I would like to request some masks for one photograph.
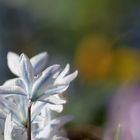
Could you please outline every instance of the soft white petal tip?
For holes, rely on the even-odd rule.
[[[8,56],[13,55],[17,54],[11,51],[9,51],[7,55]]]
[[[67,62],[66,66],[69,70],[70,68],[70,64],[68,63]]]
[[[20,56],[20,58],[22,58],[26,56],[23,52]]]
[[[48,53],[46,52],[45,52],[40,53],[44,56],[48,57]]]
[[[75,79],[76,78],[78,74],[78,70],[76,70],[73,74],[75,75]]]

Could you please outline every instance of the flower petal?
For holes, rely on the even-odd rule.
[[[50,138],[52,138],[59,130],[62,126],[72,120],[74,118],[71,116],[62,116],[64,117],[60,117],[53,120],[49,122],[49,124],[41,131],[40,131],[36,137],[37,138],[47,138],[45,139]]]
[[[67,123],[73,120],[74,117],[72,116],[61,116],[63,117],[59,117],[55,119],[54,119],[50,122],[51,126],[54,130],[57,129],[57,130]]]
[[[16,78],[8,80],[2,85],[7,86],[18,86],[24,90],[25,88],[25,86],[23,82],[20,78]]]
[[[35,102],[37,103],[33,104],[32,108],[31,112],[32,110],[32,116],[31,121],[33,122],[36,118],[36,116],[40,114],[42,109],[45,109],[43,108],[47,105],[46,104],[45,102]]]
[[[5,107],[5,109],[3,111],[7,112],[6,113],[10,112],[15,113],[16,108],[17,109],[15,105],[16,104],[14,104],[10,102],[6,99],[2,97],[0,99],[0,106],[1,108]]]
[[[12,134],[13,132],[13,139],[16,140],[27,140],[27,133],[25,129],[23,128],[15,127],[17,128],[13,129]],[[33,139],[32,138],[32,140],[33,140]]]
[[[20,57],[20,75],[23,80],[24,80],[26,87],[26,88],[28,92],[30,91],[34,81],[34,77],[33,70],[31,63],[28,57],[24,54],[23,53]]]
[[[32,89],[32,97],[31,95],[32,99],[32,100],[36,100],[38,97],[38,96],[42,95],[47,87],[51,85],[50,84],[52,85],[54,81],[54,77],[53,77],[59,69],[60,67],[60,65],[54,65],[49,67],[42,73],[42,74],[35,82]]]
[[[13,95],[19,95],[26,96],[26,94],[23,89],[17,86],[0,86],[0,95],[10,96]]]
[[[49,125],[47,125],[44,129],[37,134],[36,137],[37,140],[44,139],[49,139],[50,138],[50,134],[52,130],[51,130]]]
[[[12,137],[12,132],[14,127],[14,123],[13,125],[11,114],[8,114],[6,118],[5,126],[4,133],[4,140],[13,140]]]
[[[67,103],[66,102],[66,100],[61,98],[60,96],[56,94],[57,95],[53,95],[45,99],[39,99],[39,101],[46,102],[46,103],[49,102],[49,103],[59,105]]]
[[[56,79],[55,84],[55,85],[60,84],[70,84],[70,82],[76,78],[78,74],[78,73],[77,69],[76,71],[71,74],[70,74],[67,76],[61,79],[59,78],[60,79]]]
[[[27,98],[23,96],[19,96],[19,101],[18,105],[20,110],[19,113],[20,117],[22,122],[25,123],[27,120],[27,106],[28,102]]]
[[[43,52],[31,58],[31,63],[34,71],[34,75],[36,75],[40,73],[45,69],[43,68],[47,68],[46,67],[48,56],[47,52]]]
[[[63,105],[58,105],[48,104],[47,106],[50,110],[55,111],[59,113],[63,111]]]
[[[45,113],[46,111],[49,112],[46,110],[50,110],[54,111],[59,112],[59,113],[63,111],[63,105],[59,105],[51,104],[47,102],[43,102],[39,101],[35,103],[32,107],[32,120],[31,118],[32,122],[36,119],[37,115],[38,115],[42,112],[43,112]],[[49,116],[47,116],[47,119],[49,119]],[[49,115],[48,113],[46,114]]]
[[[68,85],[56,85],[58,86],[53,86],[53,87],[45,91],[45,93],[39,96],[38,95],[38,100],[42,100],[51,96],[52,95],[53,95],[57,94],[62,93],[67,90],[67,88],[70,86]]]
[[[19,76],[19,69],[18,71],[19,65],[19,55],[15,54],[17,53],[12,52],[8,52],[7,59],[8,66],[11,72],[16,75]]]
[[[17,110],[17,106],[6,99],[2,97],[0,99],[0,108],[5,108],[3,110],[5,113],[6,114],[10,112],[11,112],[11,113],[13,117],[13,119],[17,124],[22,126],[18,113],[19,113]]]
[[[58,79],[59,82],[59,79],[63,79],[63,77],[67,74],[68,74],[70,67],[70,65],[68,63],[62,72],[61,72],[57,78],[56,83]]]

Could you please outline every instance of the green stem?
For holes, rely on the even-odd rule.
[[[31,107],[32,105],[30,101],[28,108],[28,116],[27,129],[27,140],[31,140]]]

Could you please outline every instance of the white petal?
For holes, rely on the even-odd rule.
[[[50,110],[55,111],[59,113],[63,111],[63,105],[59,105],[51,104],[44,102],[36,102],[34,106],[32,108],[32,120],[33,122],[36,118],[36,116],[40,114],[40,113],[45,111],[46,113],[47,109]]]
[[[36,135],[36,139],[38,140],[42,139],[40,140],[44,139],[42,140],[50,138],[50,134],[52,130],[51,130],[49,125],[48,124],[45,128]]]
[[[49,101],[55,104],[65,104],[66,102],[66,100],[60,97],[61,96],[57,94],[49,97]]]
[[[58,105],[48,104],[47,106],[50,110],[55,111],[59,113],[63,111],[63,105]]]
[[[19,95],[26,96],[26,95],[25,91],[21,88],[17,86],[0,86],[0,95],[10,96],[13,95]]]
[[[62,79],[58,80],[60,79],[57,80],[57,78],[55,82],[56,86],[58,84],[70,84],[70,82],[76,78],[78,74],[78,71],[77,71],[73,72],[73,73],[68,75]]]
[[[20,75],[21,77],[24,81],[26,85],[27,91],[31,91],[30,90],[34,81],[34,78],[33,69],[29,59],[25,54],[22,54],[20,57]]]
[[[45,118],[40,115],[39,115],[35,117],[36,118],[32,120],[32,124],[38,123],[38,124],[43,121],[44,121]],[[34,132],[36,133],[40,131],[40,128],[39,130],[35,130]]]
[[[7,86],[18,86],[23,89],[25,89],[25,86],[23,82],[20,78],[16,78],[8,80],[2,85]]]
[[[5,109],[2,111],[5,111],[7,114],[10,110],[10,112],[15,113],[16,109],[17,109],[15,105],[16,104],[14,104],[10,102],[6,99],[2,97],[0,99],[0,107]]]
[[[55,129],[57,129],[57,130],[67,123],[73,120],[73,116],[61,116],[63,117],[59,117],[55,119],[50,122],[52,127]]]
[[[51,96],[52,95],[53,95],[57,94],[62,93],[67,90],[67,87],[68,89],[69,85],[58,85],[56,86],[55,86],[45,91],[45,93],[40,96],[38,96],[38,100],[42,100]]]
[[[17,55],[17,54],[13,52],[9,52],[7,56],[7,60],[8,66],[12,73],[18,76],[19,76],[19,69],[18,71],[19,65],[19,55]]]
[[[46,105],[46,103],[42,102],[37,102],[33,104],[32,108],[31,112],[32,110],[32,116],[31,120],[33,121],[37,118],[35,117],[41,113],[41,109],[42,111]]]
[[[38,114],[39,115],[41,112],[41,116],[46,117],[47,117],[47,120],[50,120],[51,118],[50,114],[50,110],[60,112],[62,112],[63,108],[63,105],[53,105],[45,102],[41,102],[40,101],[36,102],[34,105],[33,103],[32,110],[32,120],[33,122],[36,118]]]
[[[58,83],[56,82],[60,80],[63,79],[63,77],[67,74],[68,74],[70,67],[70,66],[71,65],[67,64],[63,71],[60,73],[55,82]]]
[[[41,98],[40,100],[39,98],[39,101],[46,102],[48,102],[52,104],[56,104],[59,105],[67,103],[66,102],[66,100],[61,98],[60,96],[56,94],[57,95],[53,95],[45,99]]]
[[[28,99],[27,98],[23,96],[19,96],[19,101],[18,106],[20,111],[19,112],[20,117],[22,122],[26,122],[27,120],[27,109]]]
[[[6,119],[4,133],[4,140],[13,140],[12,137],[12,132],[14,125],[12,121],[11,114],[9,114]]]
[[[54,65],[49,67],[42,73],[42,74],[35,82],[32,89],[32,99],[35,100],[37,100],[35,99],[39,97],[38,96],[42,95],[47,87],[53,84],[54,80],[53,76],[54,76],[60,67],[60,65]]]
[[[0,100],[0,108],[3,108],[3,110],[6,114],[10,112],[12,113],[13,118],[17,124],[22,125],[18,114],[19,113],[17,109],[17,106],[14,104],[10,102],[4,98],[1,97]]]
[[[47,52],[44,52],[40,53],[37,55],[31,58],[31,63],[34,71],[34,75],[36,75],[42,72],[46,67],[48,56]]]
[[[25,129],[19,128],[15,128],[17,129],[14,129],[12,133],[13,133],[13,139],[16,140],[27,140],[27,134]]]
[[[36,119],[37,115],[41,114],[40,113],[45,111],[46,114],[46,111],[49,112],[46,110],[50,110],[54,111],[59,112],[59,113],[63,111],[63,105],[55,105],[43,102],[36,102],[34,106],[32,108],[32,121],[34,121]],[[48,115],[50,114],[47,114],[47,116]],[[48,116],[47,117],[48,120]]]
[[[49,124],[47,123],[51,121],[51,116],[52,118],[51,114],[51,110],[47,108],[47,106],[42,110],[41,111],[41,112],[35,119],[32,123],[36,123],[38,125],[38,129],[36,130],[35,131],[36,134],[43,130],[44,128],[45,127]]]
[[[47,138],[45,139],[49,138],[52,138],[54,135],[55,137],[55,135],[63,125],[67,123],[73,119],[73,117],[71,116],[62,116],[64,117],[60,117],[53,120],[49,122],[49,124],[35,137],[38,138],[45,138],[43,139]]]

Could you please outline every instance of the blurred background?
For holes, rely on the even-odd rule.
[[[71,114],[75,116],[75,119],[68,128],[68,136],[73,140],[82,139],[80,140],[100,139],[103,133],[107,121],[108,111],[110,107],[110,101],[118,89],[123,86],[128,87],[136,83],[139,83],[140,67],[140,1],[136,0],[119,0],[115,1],[111,0],[74,0],[76,1],[68,0],[20,0],[0,0],[0,83],[2,83],[6,80],[13,77],[13,76],[8,69],[6,62],[6,56],[8,51],[13,51],[19,54],[23,52],[31,56],[43,51],[48,51],[49,57],[48,66],[55,63],[60,63],[64,67],[67,63],[71,63],[71,71],[78,69],[79,73],[78,77],[71,85],[67,95],[68,103],[65,107],[63,114]]]

